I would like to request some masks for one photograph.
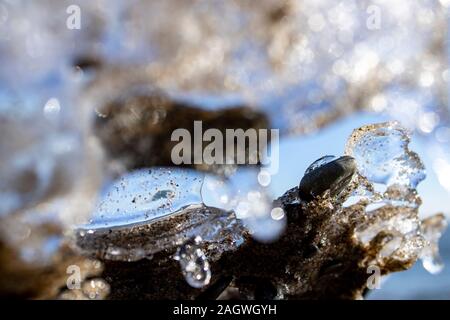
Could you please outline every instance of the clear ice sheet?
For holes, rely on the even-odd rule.
[[[130,225],[135,223],[150,222],[153,220],[162,219],[168,215],[175,213],[189,206],[200,206],[202,202],[201,193],[201,189],[203,182],[204,174],[191,170],[164,168],[150,168],[135,171],[125,174],[106,188],[93,214],[90,223],[81,227],[85,229],[108,228]]]
[[[285,216],[278,212],[275,219],[271,213],[271,203],[265,189],[257,183],[258,170],[251,168],[240,168],[233,174],[227,177],[222,177],[189,169],[155,167],[135,171],[125,174],[108,185],[102,193],[89,223],[78,226],[82,233],[93,232],[97,229],[131,226],[137,224],[150,223],[161,220],[175,214],[183,214],[185,210],[216,208],[225,212],[233,212],[253,233],[256,238],[265,241],[276,239],[283,229],[285,224]],[[208,234],[202,236],[208,239]]]

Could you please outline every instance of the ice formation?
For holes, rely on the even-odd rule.
[[[113,181],[116,162],[102,156],[104,148],[92,132],[93,118],[104,117],[99,109],[112,96],[120,96],[138,89],[163,91],[170,99],[187,102],[206,110],[224,109],[237,104],[248,105],[268,116],[272,128],[280,128],[284,134],[311,132],[340,117],[360,109],[383,112],[429,139],[433,165],[441,184],[450,191],[450,123],[447,105],[449,73],[445,46],[446,40],[448,1],[352,1],[314,0],[290,1],[264,0],[256,7],[245,1],[131,1],[127,2],[79,1],[82,17],[81,30],[72,30],[66,27],[68,1],[5,1],[0,2],[0,56],[3,62],[0,66],[0,239],[13,254],[17,264],[48,266],[68,248],[66,232],[86,223],[94,205],[102,181]],[[357,228],[356,238],[364,244],[374,240],[383,228],[389,232],[379,240],[385,242],[385,250],[379,253],[379,259],[421,256],[427,269],[433,272],[441,269],[436,248],[438,236],[446,226],[443,219],[419,221],[416,215],[420,202],[414,189],[425,176],[419,157],[407,149],[408,139],[403,129],[392,123],[367,127],[355,132],[345,152],[356,159],[360,176],[357,181],[360,186],[350,198],[354,203],[343,207],[362,210],[367,220]],[[111,190],[100,207],[108,216],[94,215],[91,227],[84,230],[86,238],[107,225],[127,225],[180,212],[186,213],[184,206],[210,201],[213,213],[204,211],[197,220],[198,226],[205,226],[204,221],[218,221],[219,229],[234,223],[229,211],[243,219],[256,238],[273,240],[285,227],[286,213],[271,208],[263,191],[253,186],[235,195],[224,193],[210,199],[190,189],[201,187],[188,173],[186,195],[171,185],[150,186],[135,172],[124,176],[144,185],[143,190],[133,190],[133,185]],[[104,249],[107,255],[132,260],[141,259],[156,250],[141,251],[138,246],[125,254],[119,246]],[[196,224],[189,224],[193,228],[175,243],[181,244],[199,230]],[[126,198],[133,194],[137,195],[148,187],[150,202],[142,198]],[[165,121],[162,113],[154,115],[156,123]],[[182,177],[172,172],[163,180]],[[134,204],[123,206],[124,198]]]
[[[421,202],[416,190],[417,185],[425,178],[425,168],[417,154],[409,149],[410,136],[408,131],[397,122],[390,122],[365,126],[354,130],[347,143],[346,154],[355,158],[358,170],[358,174],[355,180],[357,187],[350,196],[357,203],[348,205],[349,209],[355,208],[364,215],[364,222],[357,226],[355,232],[356,239],[367,246],[373,241],[379,241],[383,242],[383,249],[376,255],[380,263],[393,263],[393,261],[407,261],[414,257],[422,257],[425,268],[429,271],[434,273],[440,269],[437,242],[446,226],[445,221],[442,216],[438,215],[423,221],[419,219],[418,212]]]

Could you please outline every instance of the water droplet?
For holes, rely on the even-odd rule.
[[[186,242],[178,249],[174,259],[178,260],[180,264],[183,274],[186,280],[189,285],[195,288],[200,288],[205,286],[209,284],[211,277],[211,272],[209,264],[207,260],[206,256],[200,246],[202,239],[198,236],[191,239]]]
[[[271,209],[271,215],[272,219],[276,220],[280,220],[283,219],[285,214],[283,209],[279,207],[278,207]]]
[[[264,187],[267,187],[271,182],[271,177],[270,173],[266,170],[264,170],[264,169],[260,171],[257,178],[260,185]]]
[[[378,259],[395,259],[401,261],[414,261],[420,256],[426,269],[431,272],[439,272],[442,268],[439,255],[437,242],[446,226],[445,219],[435,216],[421,222],[418,217],[418,211],[421,201],[417,194],[416,187],[425,177],[424,167],[417,154],[409,150],[408,146],[410,141],[409,133],[396,122],[389,122],[371,125],[354,130],[346,146],[346,154],[353,156],[357,163],[358,176],[354,183],[358,186],[350,196],[351,202],[344,207],[353,207],[366,215],[366,219],[355,228],[355,237],[365,246],[369,245],[374,238],[385,233],[390,235],[378,240]]]

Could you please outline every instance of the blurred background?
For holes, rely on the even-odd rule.
[[[2,251],[14,255],[11,270],[19,264],[28,272],[36,266],[47,267],[64,245],[64,235],[67,230],[89,218],[102,185],[111,177],[127,168],[129,163],[117,155],[113,140],[109,140],[96,130],[99,119],[106,117],[103,106],[136,93],[160,97],[151,115],[154,122],[153,132],[160,132],[167,121],[177,128],[177,116],[184,117],[184,109],[166,109],[165,103],[193,107],[206,117],[226,114],[230,109],[241,108],[237,115],[258,123],[257,119],[280,131],[280,167],[268,188],[273,199],[298,184],[309,164],[324,155],[342,155],[347,139],[355,128],[372,123],[397,120],[412,132],[411,149],[418,153],[427,168],[427,179],[417,187],[424,204],[420,208],[421,218],[440,212],[449,217],[450,169],[450,137],[448,15],[450,0],[285,0],[233,0],[229,1],[205,0],[55,1],[0,0],[0,210]],[[411,270],[384,278],[382,288],[369,293],[368,299],[450,299],[450,273],[447,267],[437,275],[428,274],[418,262]],[[450,264],[450,237],[447,232],[441,240],[441,253],[446,264]],[[154,138],[144,146],[156,154],[162,148]],[[123,127],[131,128],[134,122],[127,120]]]

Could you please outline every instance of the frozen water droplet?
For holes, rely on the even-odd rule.
[[[331,155],[327,155],[318,159],[311,164],[305,171],[304,175],[305,175],[322,166],[336,159],[338,157]]]
[[[258,175],[258,181],[261,186],[266,187],[270,185],[271,181],[271,177],[270,173],[266,170],[262,169]]]
[[[189,285],[195,288],[200,288],[205,286],[209,284],[211,277],[211,272],[210,267],[205,254],[199,247],[202,241],[201,237],[197,236],[197,237],[191,239],[184,243],[178,250],[174,258],[179,262],[184,276]]]
[[[410,141],[408,132],[396,122],[383,123],[365,126],[355,130],[353,132],[347,143],[345,153],[355,158],[359,173],[366,178],[372,183],[379,183],[388,186],[398,185],[407,187],[413,189],[425,178],[425,172],[424,167],[417,154],[408,149],[408,145]]]
[[[283,209],[279,207],[278,207],[271,209],[271,215],[272,219],[276,220],[280,220],[284,218],[285,214]]]
[[[439,214],[428,218],[422,221],[421,228],[424,238],[428,241],[428,245],[424,247],[421,254],[421,258],[423,266],[429,273],[435,274],[441,272],[444,266],[441,256],[440,258],[438,243],[439,239],[447,227],[447,222],[444,215]]]

